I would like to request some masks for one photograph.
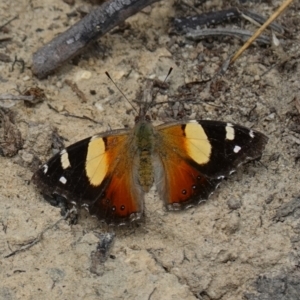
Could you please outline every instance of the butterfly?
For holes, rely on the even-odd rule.
[[[167,210],[181,210],[196,205],[209,197],[224,178],[231,174],[243,163],[260,158],[265,147],[268,139],[265,135],[253,129],[226,122],[205,120],[176,121],[153,127],[149,117],[141,110],[133,128],[114,130],[94,135],[69,146],[55,155],[35,172],[32,178],[33,182],[43,194],[53,198],[58,197],[65,200],[68,206],[85,207],[89,212],[108,224],[125,224],[142,218],[144,209],[144,196],[155,183],[158,193],[165,204]]]

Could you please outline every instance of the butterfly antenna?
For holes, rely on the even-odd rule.
[[[137,110],[132,103],[126,96],[114,81],[111,77],[109,73],[106,70],[105,72],[106,76],[111,80],[114,85],[122,95],[128,102],[136,113],[138,114],[138,111]]]
[[[154,102],[154,101],[156,98],[159,91],[160,90],[157,90],[153,97],[152,98],[152,99],[147,108],[147,109],[144,110],[147,111],[150,107],[151,109],[151,107]],[[166,82],[171,73],[172,73],[173,69],[171,66],[163,82],[163,84]]]

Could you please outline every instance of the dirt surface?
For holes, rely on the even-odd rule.
[[[208,39],[197,42],[187,40],[184,36],[170,35],[171,17],[196,14],[192,2],[164,1],[155,4],[127,20],[128,28],[105,35],[100,42],[41,82],[31,74],[32,53],[80,19],[80,14],[69,14],[89,3],[77,0],[73,7],[60,0],[17,1],[1,0],[0,5],[1,24],[18,14],[19,17],[3,28],[0,36],[12,38],[0,42],[0,53],[9,56],[10,62],[0,61],[0,94],[8,93],[15,94],[33,86],[43,89],[47,99],[35,105],[26,105],[24,101],[14,102],[6,113],[11,126],[11,141],[22,149],[9,148],[8,155],[0,157],[0,299],[231,299],[300,299],[300,187],[300,117],[294,101],[299,98],[300,6],[296,0],[278,21],[292,31],[290,36],[280,37],[281,44],[278,48],[253,45],[225,75],[212,84],[210,79],[216,74],[223,61],[243,44],[239,41],[231,38]],[[140,226],[113,229],[116,235],[110,252],[104,264],[96,253],[100,233],[107,231],[96,219],[81,212],[77,225],[69,225],[69,220],[61,220],[60,209],[49,205],[29,182],[40,161],[45,161],[53,155],[53,136],[59,137],[68,145],[99,132],[134,125],[135,111],[103,73],[108,71],[129,100],[136,99],[145,86],[146,79],[164,79],[170,67],[175,68],[168,81],[169,87],[158,94],[158,101],[178,100],[173,108],[174,114],[180,113],[186,117],[230,121],[260,130],[270,139],[260,163],[250,163],[223,183],[205,204],[179,213],[167,213],[154,188],[145,199],[146,219]],[[229,1],[204,1],[196,7],[198,12],[206,12],[238,5],[269,17],[282,1],[269,1],[265,3]],[[168,104],[153,111],[157,123],[166,121]],[[65,82],[67,79],[76,84],[88,100],[84,103]],[[9,254],[32,242],[48,227],[40,240],[30,248],[10,256]],[[222,26],[253,28],[243,20]],[[25,62],[24,73],[20,63],[12,64],[15,56]],[[4,122],[2,117],[1,129],[1,147],[3,147]],[[69,117],[66,113],[87,118]],[[15,136],[19,129],[22,139]]]

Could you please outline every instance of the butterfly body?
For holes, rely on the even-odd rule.
[[[144,117],[137,121],[133,129],[129,130],[116,130],[99,134],[71,145],[53,157],[34,174],[33,181],[44,194],[52,196],[58,195],[66,199],[69,205],[75,204],[86,208],[92,214],[109,224],[120,224],[139,219],[143,216],[144,196],[155,183],[158,192],[168,210],[177,210],[187,208],[207,199],[223,179],[234,171],[241,164],[253,159],[260,158],[267,142],[267,137],[259,132],[245,127],[224,122],[212,121],[195,121],[167,123],[154,127],[148,118]]]
[[[137,167],[138,179],[138,183],[143,189],[143,191],[147,193],[153,185],[154,179],[153,157],[155,149],[155,132],[154,128],[151,123],[150,123],[145,120],[139,121],[136,125],[134,129],[134,138],[132,141],[133,148],[132,151],[133,156],[137,159],[136,164],[132,167]]]

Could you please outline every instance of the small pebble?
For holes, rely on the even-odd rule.
[[[149,15],[150,14],[152,10],[151,6],[148,6],[142,10],[142,12]]]
[[[104,111],[104,109],[101,103],[97,102],[96,101],[95,106],[100,112]]]
[[[269,114],[266,118],[266,120],[270,120],[268,121],[274,120],[275,116],[275,113],[273,113]]]
[[[88,61],[89,66],[94,66],[95,64],[95,60],[92,58],[91,57]]]
[[[60,89],[61,89],[63,85],[61,81],[57,81],[59,82],[56,82],[56,87]]]
[[[29,81],[30,80],[30,76],[27,75],[23,77],[23,81]]]
[[[86,80],[91,78],[92,74],[90,71],[82,71],[82,70],[78,72],[75,75],[75,79],[76,83],[78,81],[84,80],[82,79]]]
[[[232,198],[227,201],[227,206],[228,204],[229,209],[234,210],[239,209],[241,206],[242,205],[240,200],[235,198]]]
[[[81,78],[82,79],[90,79],[92,75],[93,74],[89,71],[84,71],[83,73],[82,71]]]
[[[190,105],[186,103],[184,103],[184,108],[185,110],[189,110],[190,109]]]
[[[24,162],[25,160],[25,162],[30,164],[33,160],[34,157],[33,154],[29,153],[24,151],[22,154],[22,158]]]
[[[62,112],[64,109],[64,105],[60,104],[51,104],[55,110],[59,111],[57,112]]]

